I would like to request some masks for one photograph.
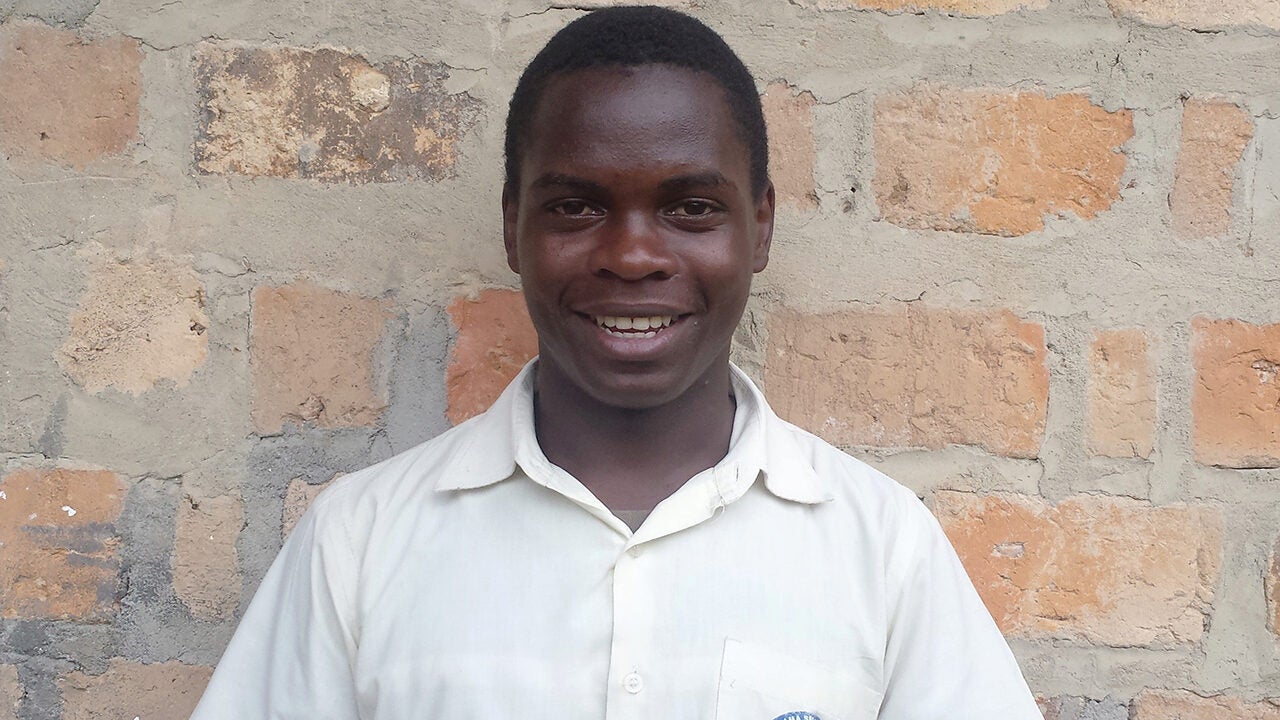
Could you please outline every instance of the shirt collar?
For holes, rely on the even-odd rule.
[[[831,500],[832,496],[795,440],[793,430],[775,415],[758,388],[739,368],[731,364],[731,379],[737,404],[729,451],[716,468],[736,467],[736,472],[715,474],[726,479],[718,490],[724,501],[731,501],[742,495],[762,475],[766,489],[779,498],[805,504],[815,504]],[[436,486],[437,491],[475,489],[496,483],[516,475],[517,465],[526,466],[547,463],[538,445],[534,428],[533,388],[537,358],[524,367],[487,411],[459,426],[458,431],[466,430],[446,472],[439,473]]]

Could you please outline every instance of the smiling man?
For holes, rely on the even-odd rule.
[[[265,578],[196,712],[195,718],[461,718],[693,720],[1029,720],[1040,717],[1015,662],[934,519],[910,491],[773,414],[760,392],[728,361],[731,338],[749,295],[752,276],[767,265],[774,215],[763,115],[751,75],[718,35],[688,16],[659,8],[613,8],[590,13],[559,32],[529,65],[515,90],[508,116],[503,226],[509,264],[520,276],[541,351],[488,412],[405,454],[339,480],[316,501]]]

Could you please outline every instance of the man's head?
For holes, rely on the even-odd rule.
[[[511,98],[507,118],[505,148],[505,184],[509,190],[518,183],[523,149],[527,145],[530,121],[550,80],[560,74],[589,68],[669,65],[708,74],[722,88],[740,137],[749,154],[752,190],[758,197],[768,183],[768,150],[765,121],[753,78],[740,59],[718,34],[696,19],[673,10],[651,6],[602,8],[578,19],[559,31],[526,67]]]
[[[706,56],[724,58],[704,46],[724,42],[697,21],[670,11],[645,8],[616,8],[588,15],[557,35],[531,65],[512,104],[508,158],[510,177],[503,194],[504,236],[510,268],[521,275],[524,293],[539,340],[539,386],[561,398],[573,395],[600,407],[637,409],[705,402],[706,395],[727,398],[729,344],[750,292],[751,278],[767,264],[774,212],[774,192],[765,172],[764,127],[754,83],[727,47],[729,62],[705,63]]]

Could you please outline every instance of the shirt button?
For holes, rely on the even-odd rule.
[[[643,680],[639,673],[631,672],[623,680],[623,686],[626,691],[632,694],[639,694],[643,689]]]
[[[628,555],[633,558],[638,558],[642,555],[644,551],[641,546],[634,546],[628,550]]]

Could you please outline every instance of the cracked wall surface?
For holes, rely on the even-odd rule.
[[[754,72],[769,125],[779,209],[769,269],[758,277],[732,356],[763,385],[779,413],[900,479],[934,510],[1012,646],[1048,720],[1280,718],[1280,4],[1273,0],[665,0],[719,29]],[[186,717],[283,538],[331,479],[400,452],[483,410],[537,345],[501,243],[502,132],[507,100],[522,67],[560,26],[607,1],[276,1],[0,0],[0,718]]]

